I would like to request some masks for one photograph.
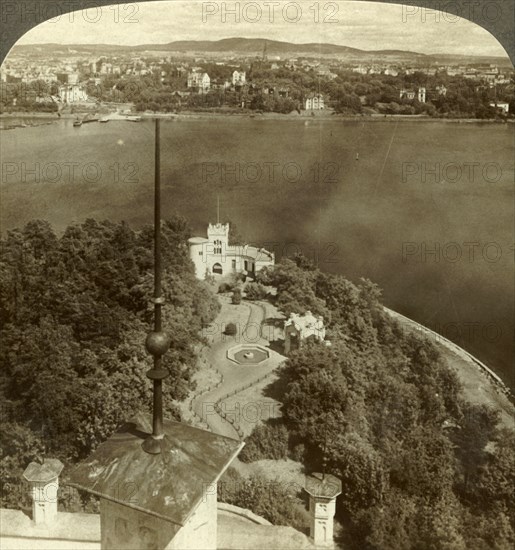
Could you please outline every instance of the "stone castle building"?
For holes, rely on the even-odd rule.
[[[190,257],[194,264],[196,277],[201,280],[210,275],[221,276],[232,273],[242,273],[253,277],[258,272],[266,266],[273,266],[275,262],[275,254],[264,249],[248,245],[229,245],[229,224],[216,223],[208,225],[207,237],[193,237],[188,240]]]

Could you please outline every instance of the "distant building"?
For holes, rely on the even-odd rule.
[[[188,77],[187,84],[188,88],[195,89],[199,93],[207,93],[210,89],[211,85],[210,78],[208,74],[204,72],[189,72]]]
[[[189,239],[189,247],[190,257],[195,266],[195,274],[198,279],[203,279],[208,275],[224,275],[232,273],[242,273],[253,276],[263,268],[269,266],[273,266],[275,262],[274,254],[264,249],[246,245],[229,245],[229,224],[208,224],[207,237],[193,237]]]
[[[411,101],[417,99],[421,104],[426,102],[426,87],[420,87],[417,91],[410,89],[401,89],[399,93],[399,98],[409,100]]]
[[[439,85],[441,86],[436,86],[436,92],[439,94],[437,95],[441,95],[445,97],[447,93],[447,88],[443,85]]]
[[[394,77],[398,76],[399,73],[398,70],[389,67],[384,70],[384,74],[390,76],[394,76]]]
[[[474,69],[467,69],[465,73],[463,74],[464,78],[471,79],[478,79],[479,77],[478,71]]]
[[[312,94],[306,98],[305,103],[305,110],[321,110],[325,109],[324,98],[322,94]]]
[[[365,74],[364,75],[368,73],[368,68],[361,65],[360,65],[357,67],[352,68],[352,71],[356,73],[363,74]]]
[[[509,103],[505,102],[497,102],[495,103],[490,103],[490,106],[501,110],[506,114],[510,113],[509,112]]]
[[[236,70],[232,73],[232,85],[235,86],[242,86],[245,84],[246,80],[246,72],[244,71],[241,72]]]
[[[308,337],[313,337],[323,342],[325,338],[325,329],[322,315],[315,317],[309,310],[303,315],[291,313],[289,319],[284,323],[285,349],[285,354],[289,353],[291,350],[299,348]]]
[[[401,89],[399,93],[399,98],[401,99],[414,100],[416,94],[414,90],[410,89]]]
[[[72,85],[65,85],[59,87],[58,95],[62,102],[69,103],[74,103],[78,102],[87,101],[88,99],[87,94],[79,85],[76,84]]]
[[[336,79],[338,75],[330,71],[328,68],[324,67],[320,67],[316,72],[317,76],[331,80],[332,80]]]

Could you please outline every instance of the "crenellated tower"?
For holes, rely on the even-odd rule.
[[[225,224],[220,223],[212,224],[210,223],[208,226],[207,235],[209,242],[213,244],[214,248],[214,254],[220,254],[226,250],[229,244],[229,223]],[[218,252],[217,249],[221,249]]]

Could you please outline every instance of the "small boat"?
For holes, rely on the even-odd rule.
[[[74,121],[73,124],[74,127],[78,127],[82,126],[82,121],[78,119]]]
[[[109,118],[107,117],[104,117],[100,118],[99,122],[101,123],[105,123],[109,122]]]
[[[126,120],[134,122],[139,122],[143,119],[142,118],[141,116],[128,116],[127,115]]]

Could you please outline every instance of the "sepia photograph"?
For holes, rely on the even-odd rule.
[[[515,234],[515,82],[512,3],[503,0],[376,2],[366,0],[230,1],[3,0],[1,7],[0,114],[0,544],[1,550],[511,550],[515,545]]]

